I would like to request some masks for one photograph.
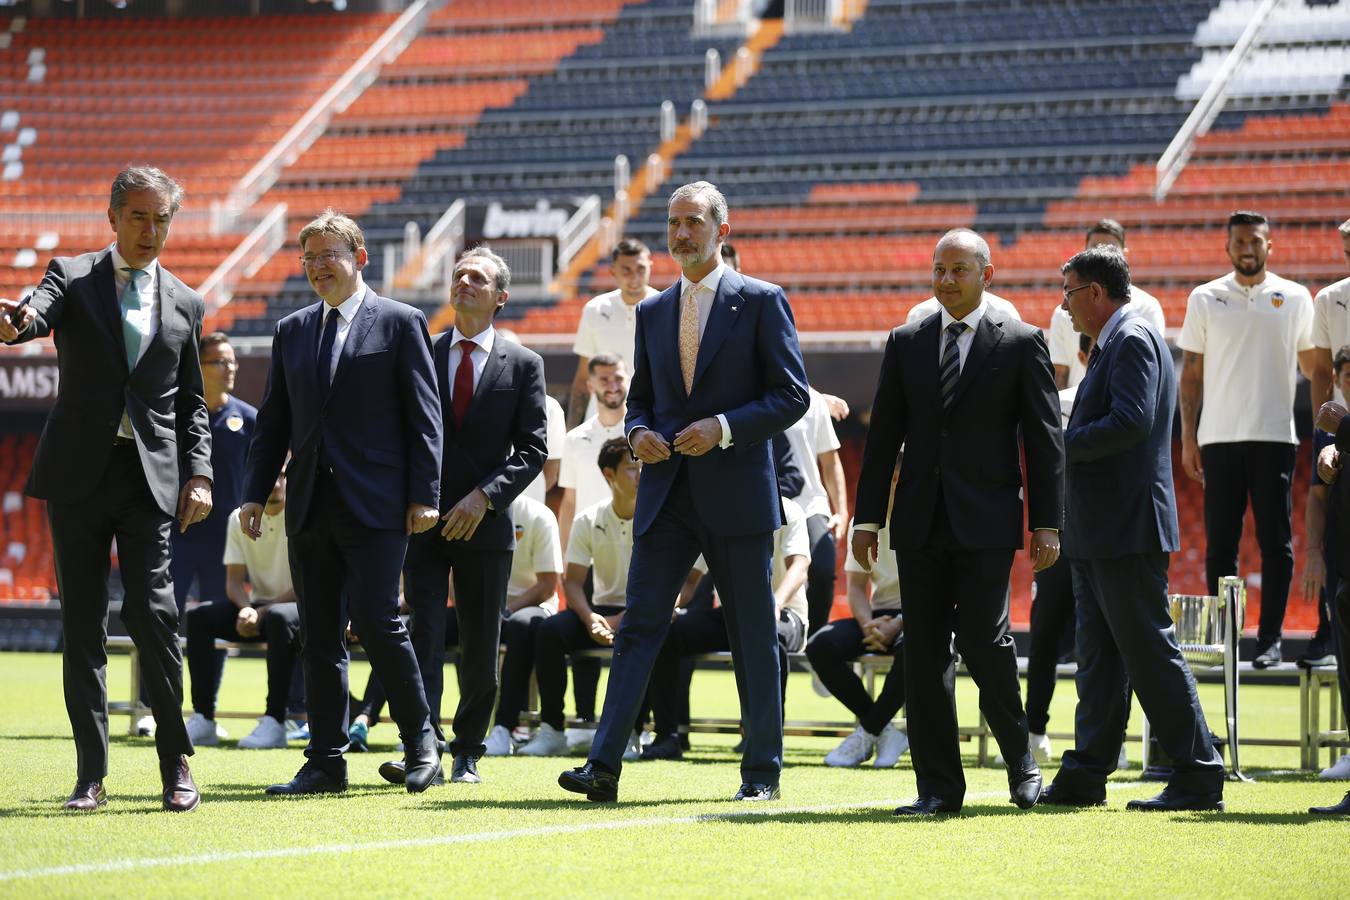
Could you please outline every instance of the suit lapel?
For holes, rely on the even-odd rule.
[[[483,372],[476,387],[469,407],[465,415],[466,424],[485,401],[484,399],[492,389],[506,367],[507,354],[500,334],[494,334],[493,348],[485,363]]]
[[[1086,371],[1075,392],[1073,405],[1071,409],[1069,424],[1074,425],[1076,416],[1081,405],[1080,400],[1096,388],[1097,383],[1110,364],[1107,355],[1113,353],[1113,346],[1123,327],[1131,316],[1138,314],[1134,311],[1127,309],[1122,315],[1115,328],[1110,334],[1106,343],[1100,346],[1097,362],[1092,368]]]
[[[157,327],[155,335],[150,343],[163,342],[166,324],[173,321],[177,309],[176,288],[176,280],[160,265],[159,270],[159,280],[156,315],[157,319]],[[141,354],[140,360],[144,360],[147,354]]]
[[[450,392],[449,357],[453,331],[447,331],[433,346],[433,364],[436,372],[444,425],[448,429],[458,429],[458,424],[455,420]]]
[[[648,340],[647,345],[648,352],[656,350],[670,355],[666,359],[649,359],[649,370],[666,372],[683,397],[684,386],[680,366],[679,343],[679,329],[681,290],[681,281],[677,279],[675,283],[653,301],[653,318],[656,328],[646,333],[665,334],[670,336],[668,340]]]
[[[727,268],[722,275],[699,346],[693,382],[695,388],[725,340],[744,304],[740,291],[743,281],[734,270]]]
[[[952,395],[948,409],[954,408],[970,385],[978,376],[993,349],[997,346],[1003,337],[1002,320],[995,320],[993,309],[987,309],[976,329],[972,345]]]
[[[330,399],[337,391],[340,380],[349,366],[349,360],[359,352],[378,314],[377,296],[367,287],[363,301],[349,330],[341,351],[336,369],[331,380],[329,394]],[[315,344],[315,354],[317,359],[317,343]]]
[[[106,250],[95,263],[92,270],[92,282],[95,292],[95,304],[97,316],[107,328],[109,338],[113,342],[116,356],[121,360],[124,371],[129,371],[120,305],[117,293],[111,250]]]

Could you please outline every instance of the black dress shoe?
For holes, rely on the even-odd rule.
[[[642,750],[641,760],[682,760],[683,754],[678,737],[672,734],[658,736],[652,743]]]
[[[406,748],[402,775],[406,790],[410,793],[421,793],[433,784],[444,784],[444,779],[440,759],[440,750],[434,733],[429,733],[415,742],[405,742]]]
[[[482,781],[476,767],[479,757],[475,755],[457,755],[453,759],[450,781],[454,783],[469,783],[476,784]]]
[[[1085,807],[1104,806],[1106,802],[1104,787],[1096,791],[1075,791],[1067,788],[1063,785],[1053,783],[1044,789],[1039,798],[1040,804],[1070,807]]]
[[[84,812],[92,812],[105,805],[107,801],[105,792],[101,781],[81,781],[76,784],[74,789],[62,807],[66,810]]]
[[[743,783],[732,800],[737,801],[746,801],[757,802],[777,800],[781,797],[780,787],[776,784],[771,785],[760,783]]]
[[[406,763],[400,759],[381,763],[377,770],[381,777],[393,784],[406,784]],[[444,785],[445,781],[443,770],[438,770],[427,785],[432,786]]]
[[[290,782],[283,784],[275,784],[266,788],[265,793],[274,796],[295,796],[325,793],[340,793],[346,790],[348,785],[344,767],[341,775],[332,774],[307,760]]]
[[[1350,792],[1347,792],[1344,798],[1338,803],[1328,806],[1320,806],[1310,807],[1309,813],[1316,815],[1333,816],[1345,816],[1350,815]]]
[[[935,797],[920,797],[914,803],[897,808],[892,815],[899,817],[910,816],[930,816],[959,813],[961,808],[959,804],[952,804]]]
[[[200,794],[192,778],[186,756],[179,756],[161,761],[161,773],[163,790],[162,797],[163,808],[167,811],[178,812],[188,812],[194,810],[200,804]]]
[[[596,802],[617,802],[619,777],[599,767],[589,760],[584,766],[564,771],[559,777],[558,782],[561,787],[568,791],[586,795],[587,799]]]
[[[1035,806],[1041,796],[1043,785],[1043,778],[1038,768],[1031,771],[1016,774],[1009,772],[1010,801],[1024,811]]]
[[[1155,797],[1144,800],[1131,800],[1126,805],[1126,809],[1146,811],[1223,811],[1225,807],[1222,798],[1222,791],[1199,794],[1189,794],[1178,791],[1169,786]]]

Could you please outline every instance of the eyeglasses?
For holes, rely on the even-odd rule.
[[[237,368],[238,364],[236,360],[230,359],[218,359],[214,360],[205,360],[201,361],[201,366],[211,366],[223,368]]]
[[[321,262],[326,265],[331,265],[340,257],[354,252],[350,250],[327,250],[316,254],[308,254],[299,256],[298,259],[301,264],[306,267],[310,267]]]
[[[1063,291],[1063,299],[1067,302],[1073,293],[1088,287],[1092,286],[1093,282],[1089,282]]]

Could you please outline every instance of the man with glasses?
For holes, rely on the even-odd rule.
[[[311,738],[305,763],[291,782],[269,786],[268,795],[293,795],[343,792],[347,788],[348,708],[348,657],[344,634],[349,618],[386,692],[405,747],[406,787],[411,794],[425,790],[440,774],[439,755],[418,665],[407,631],[398,616],[399,576],[410,536],[431,529],[438,521],[442,436],[440,403],[425,317],[415,308],[376,295],[361,279],[368,258],[362,231],[351,218],[329,209],[300,231],[301,261],[309,282],[322,301],[283,318],[277,325],[268,380],[246,469],[239,527],[256,542],[263,534],[263,505],[272,492],[288,450],[286,524],[294,586],[298,601]]]

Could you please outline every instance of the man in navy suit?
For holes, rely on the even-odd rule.
[[[302,229],[299,239],[307,279],[322,301],[283,318],[277,325],[268,380],[249,455],[240,518],[241,529],[255,540],[261,533],[262,510],[289,450],[286,522],[294,584],[299,606],[311,738],[306,762],[291,782],[268,787],[268,794],[289,795],[345,791],[348,705],[346,627],[349,618],[386,692],[405,747],[408,792],[423,791],[440,773],[436,740],[412,643],[398,616],[399,577],[410,535],[432,529],[438,519],[442,435],[440,409],[425,318],[419,310],[374,294],[360,277],[368,258],[361,229],[350,218],[329,210]]]
[[[444,450],[441,477],[444,526],[411,540],[404,572],[405,597],[412,612],[412,635],[435,727],[439,730],[446,639],[448,584],[453,574],[460,652],[457,670],[460,700],[453,721],[451,782],[480,783],[477,762],[482,757],[498,686],[498,650],[516,535],[509,513],[512,502],[539,475],[547,454],[547,416],[543,361],[537,354],[502,336],[492,324],[509,297],[510,271],[504,259],[484,246],[468,250],[456,263],[451,282],[451,303],[455,311],[455,327],[435,341],[433,357],[443,416]],[[400,762],[385,762],[380,775],[397,784],[406,777]]]
[[[783,521],[771,450],[772,439],[804,414],[808,405],[807,381],[791,311],[782,288],[739,274],[722,263],[719,247],[730,231],[725,197],[711,183],[697,182],[677,188],[668,203],[668,248],[682,270],[681,280],[658,296],[639,303],[636,318],[634,366],[625,425],[633,454],[644,463],[634,518],[634,545],[626,596],[626,612],[616,638],[604,709],[588,763],[560,775],[560,786],[596,801],[615,801],[623,752],[642,706],[653,666],[668,631],[677,593],[702,552],[723,602],[746,735],[737,800],[777,799],[782,758],[782,716],[774,598],[770,578],[773,533]]]
[[[1194,678],[1177,646],[1168,604],[1168,554],[1180,548],[1170,452],[1177,381],[1171,356],[1160,334],[1130,305],[1130,275],[1125,257],[1115,248],[1104,246],[1080,251],[1063,266],[1064,303],[1076,330],[1095,338],[1085,377],[1079,386],[1066,433],[1067,499],[1064,552],[1071,565],[1077,609],[1078,696],[1075,749],[1065,752],[1059,774],[1042,795],[1042,802],[1071,806],[1103,805],[1106,779],[1116,767],[1128,714],[1132,687],[1174,769],[1167,787],[1154,799],[1129,801],[1126,808],[1148,810],[1221,810],[1224,772],[1199,702]]]

